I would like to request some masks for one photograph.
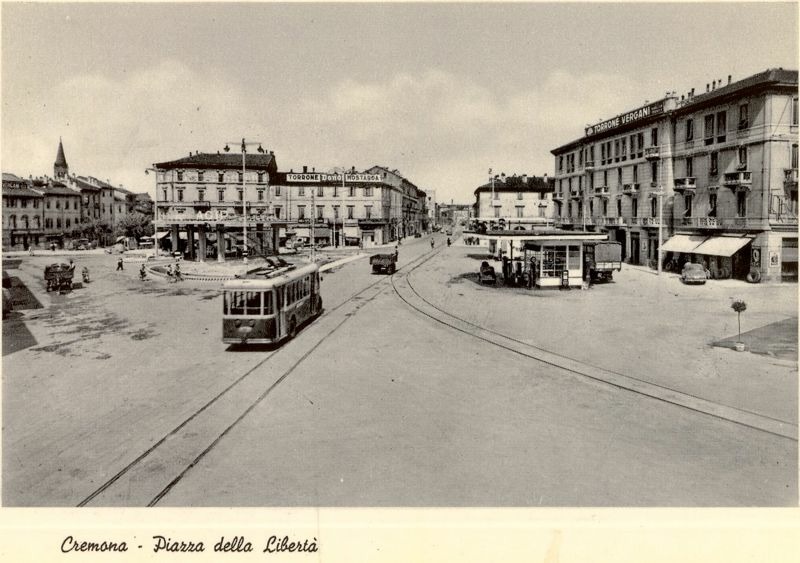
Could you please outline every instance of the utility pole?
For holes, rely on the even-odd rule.
[[[265,152],[260,143],[255,141],[247,143],[244,137],[241,141],[242,163],[242,193],[243,215],[243,242],[244,246],[243,261],[244,265],[248,263],[249,246],[247,236],[247,223],[248,219],[247,214],[246,172],[246,147],[249,145],[258,145],[257,151],[261,153]],[[230,151],[229,143],[226,143],[225,150],[226,153]]]

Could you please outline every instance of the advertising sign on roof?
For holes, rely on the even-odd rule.
[[[287,173],[286,178],[287,182],[342,182],[342,174],[308,173]],[[346,174],[344,180],[346,182],[358,183],[359,182],[380,182],[382,177],[378,174],[353,173],[351,174]]]
[[[586,136],[589,136],[601,133],[663,113],[664,109],[664,100],[659,101],[615,117],[592,126],[588,126],[585,131]]]

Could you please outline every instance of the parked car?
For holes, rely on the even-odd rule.
[[[72,250],[87,250],[91,249],[91,242],[87,239],[78,239],[72,242]]]
[[[691,263],[686,263],[683,268],[680,278],[684,284],[705,284],[707,280],[708,276],[706,271],[701,264]]]

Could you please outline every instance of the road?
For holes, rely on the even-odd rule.
[[[442,235],[433,253],[427,239],[415,239],[400,246],[400,271],[395,277],[370,275],[366,260],[357,260],[323,276],[324,315],[280,348],[232,352],[220,341],[219,291],[206,285],[169,286],[161,282],[138,283],[134,271],[114,272],[112,257],[91,258],[96,282],[67,296],[45,296],[45,309],[32,311],[26,323],[38,344],[4,357],[3,505],[17,506],[148,506],[783,506],[797,503],[797,441],[626,391],[508,351],[420,315],[399,298],[394,286],[409,276],[422,293],[457,311],[471,309],[462,300],[482,295],[441,282],[459,275],[468,247],[444,248]],[[36,259],[20,267],[33,280]],[[549,321],[561,332],[566,315]]]

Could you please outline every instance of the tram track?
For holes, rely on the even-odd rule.
[[[541,363],[562,369],[576,375],[606,384],[645,397],[673,405],[783,438],[798,442],[798,427],[794,423],[712,401],[639,378],[606,369],[506,335],[464,319],[440,307],[421,295],[412,284],[410,277],[412,273],[430,259],[431,254],[411,268],[393,275],[391,280],[394,293],[410,308],[440,324],[495,346]]]
[[[251,376],[286,355],[288,342],[248,369],[226,387],[165,434],[111,477],[102,483],[75,506],[82,507],[96,504],[99,500],[113,501],[108,504],[97,504],[103,506],[122,504],[130,507],[131,487],[142,487],[141,476],[149,472],[143,466],[165,450],[166,443],[179,441],[182,434],[191,434],[187,431],[191,425],[201,425],[198,421],[234,393],[246,385]],[[354,306],[354,310],[346,313],[306,351],[274,380],[243,408],[230,424],[226,425],[198,454],[196,449],[179,464],[180,468],[165,486],[159,488],[144,504],[149,507],[157,505],[182,479],[194,467],[240,422],[259,404],[263,401],[327,340],[333,335],[353,316],[356,311],[382,294],[391,284],[391,278],[382,277],[353,294],[330,310],[325,310],[318,320],[325,318],[331,319],[335,313],[340,312],[349,305]],[[401,272],[420,261],[430,258],[430,252],[415,258],[396,271]],[[160,467],[159,463],[153,462],[152,467]],[[163,457],[169,457],[168,453],[162,453]],[[237,409],[242,407],[237,402]]]

